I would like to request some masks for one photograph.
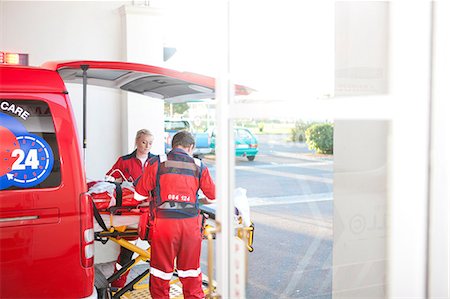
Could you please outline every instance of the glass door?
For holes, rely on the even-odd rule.
[[[226,21],[219,32],[222,53],[217,62],[221,70],[218,84],[216,162],[220,221],[222,230],[218,235],[217,258],[218,293],[224,298],[377,297],[420,297],[426,294],[428,182],[430,83],[431,3],[353,2],[315,1],[302,2],[294,1],[263,2],[259,1],[222,1],[217,20]],[[244,254],[233,238],[234,205],[231,200],[237,187],[245,189],[255,227],[254,253]],[[241,127],[249,128],[259,141],[259,152],[252,161],[238,155],[237,150],[243,145],[236,140],[235,130]],[[332,127],[332,153],[322,152],[321,146],[313,145],[321,140],[311,127],[322,128]],[[256,89],[249,96],[233,97],[229,87],[233,83],[243,84]],[[303,141],[293,133],[300,124],[305,124]]]

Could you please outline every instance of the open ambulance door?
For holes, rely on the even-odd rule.
[[[181,72],[160,67],[134,63],[122,62],[88,61],[57,61],[44,63],[41,67],[57,71],[66,83],[76,83],[83,84],[84,79],[86,84],[113,88],[136,93],[158,99],[161,99],[169,103],[176,103],[200,100],[205,99],[210,99],[215,97],[215,80],[214,78],[188,72]],[[245,95],[250,93],[251,89],[236,84],[234,92],[238,95]]]
[[[83,131],[82,136],[83,140],[84,162],[86,166],[87,124],[86,126],[87,108],[87,85],[104,87],[126,91],[162,100],[167,103],[180,103],[211,99],[215,99],[215,87],[216,81],[214,78],[189,72],[182,72],[155,66],[125,62],[79,60],[81,61],[51,61],[44,63],[41,67],[54,71],[57,71],[65,83],[83,84],[83,110],[82,117]],[[253,91],[252,89],[239,85],[235,85],[235,95],[246,95]]]

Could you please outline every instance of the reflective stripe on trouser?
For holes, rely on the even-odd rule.
[[[200,224],[201,220],[198,216],[191,218],[178,219],[168,218],[159,218],[155,219],[153,227],[152,243],[151,247],[152,255],[150,262],[150,291],[152,298],[158,299],[163,298],[169,298],[170,280],[174,267],[174,262],[176,259],[176,266],[178,271],[178,275],[183,286],[183,295],[185,299],[196,298],[204,298],[204,294],[202,288],[202,276],[200,267],[201,235]]]

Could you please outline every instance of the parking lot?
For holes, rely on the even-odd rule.
[[[251,211],[251,218],[255,225],[254,252],[248,254],[248,271],[247,298],[298,298],[302,297],[331,298],[332,284],[333,212],[332,198],[333,194],[333,161],[331,156],[318,156],[309,151],[305,144],[288,142],[286,135],[258,135],[259,152],[253,163],[242,157],[236,157],[235,177],[236,187],[246,188]],[[214,173],[214,159],[208,158],[204,161],[210,165],[210,169]]]

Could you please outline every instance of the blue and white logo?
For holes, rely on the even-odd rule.
[[[11,186],[26,188],[32,187],[37,185],[46,179],[51,172],[54,162],[54,158],[52,150],[48,143],[44,139],[39,136],[29,133],[20,126],[17,125],[18,121],[11,117],[4,116],[0,118],[0,127],[2,135],[0,150],[1,161],[0,162],[0,190],[5,189]]]

